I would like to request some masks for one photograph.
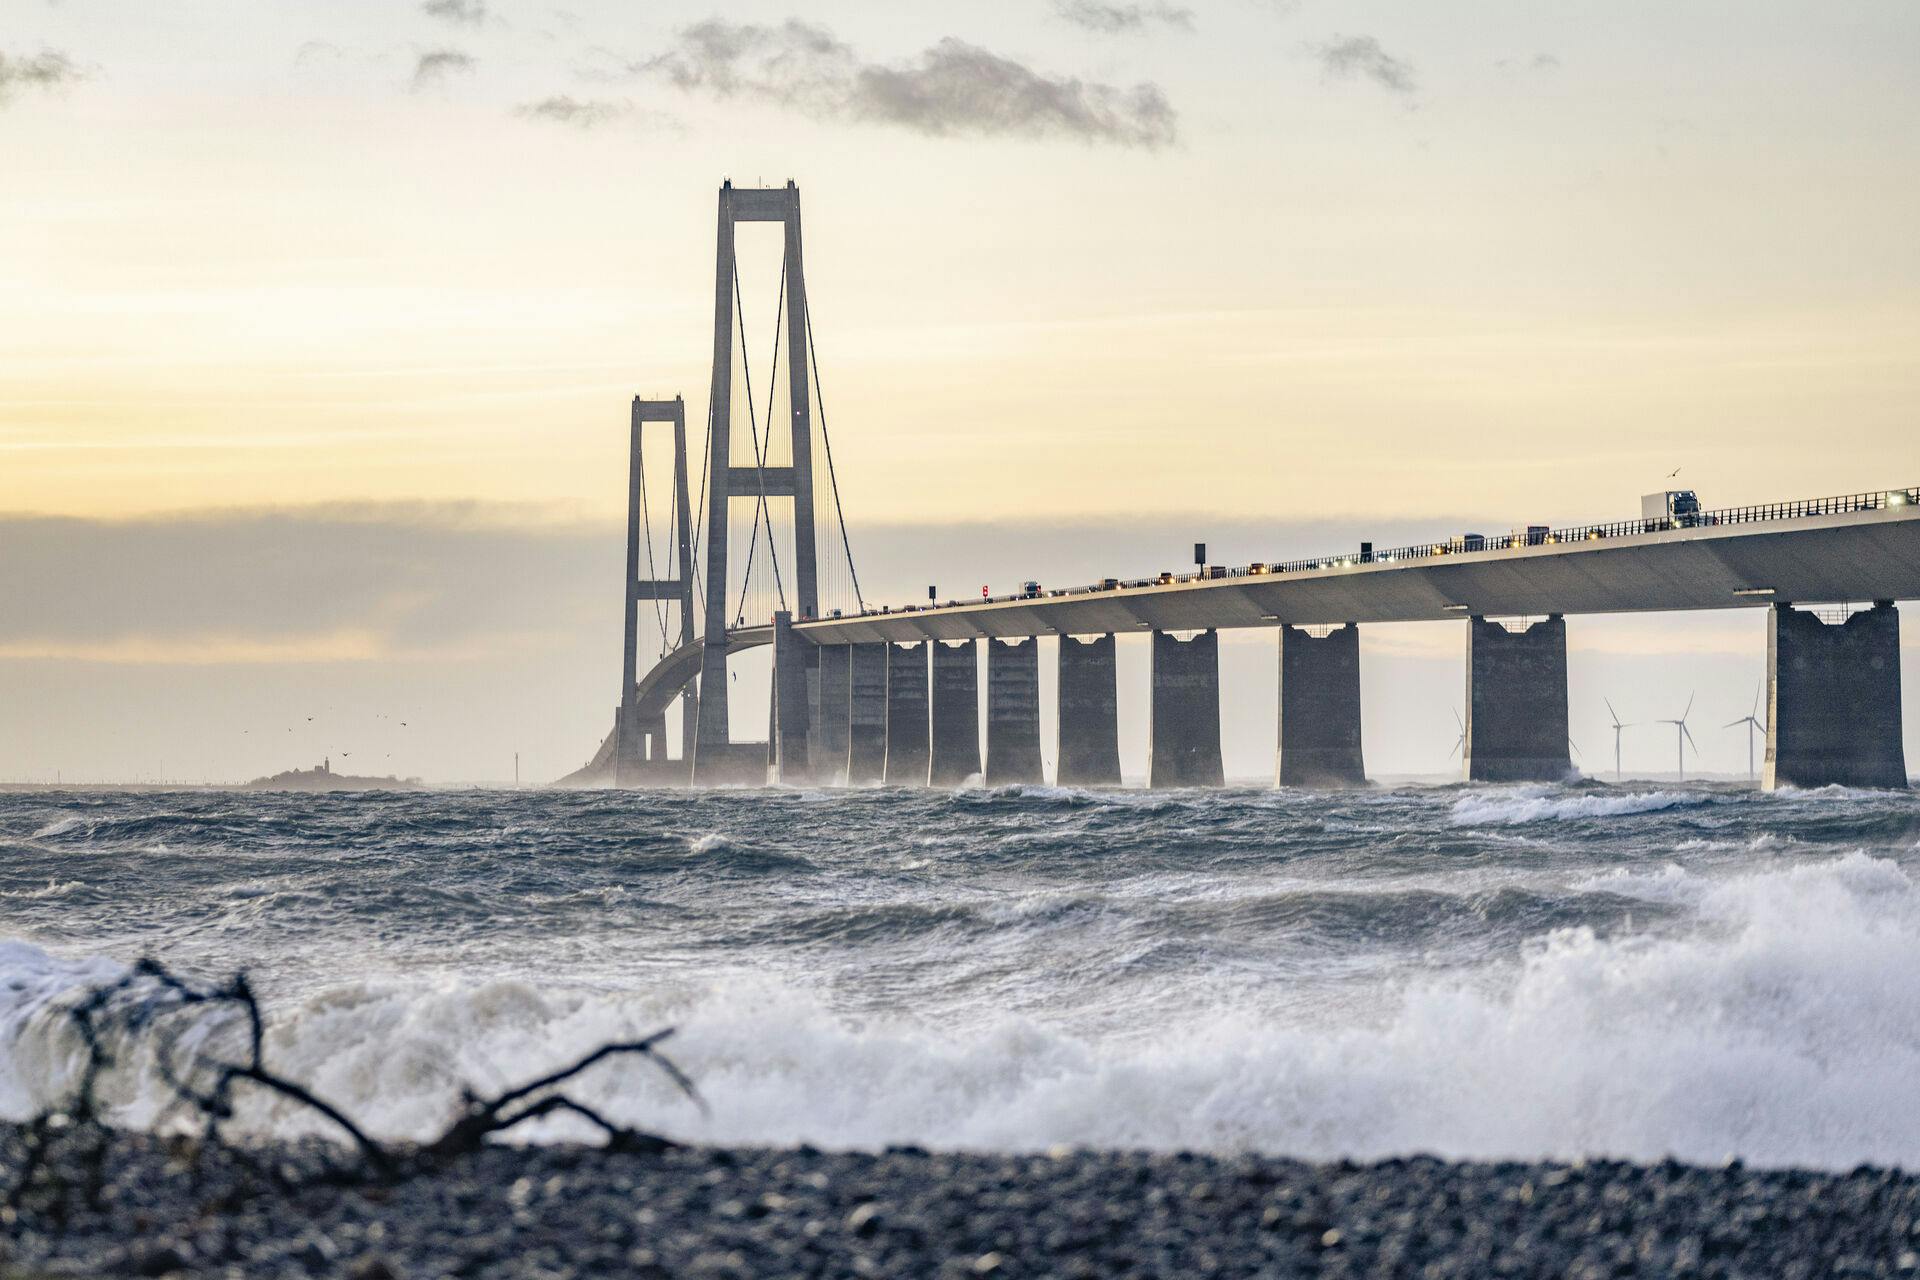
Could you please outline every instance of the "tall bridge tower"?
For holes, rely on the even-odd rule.
[[[799,192],[792,180],[783,188],[734,188],[729,180],[719,191],[712,378],[710,397],[710,449],[704,583],[705,608],[694,760],[695,777],[714,781],[741,769],[764,776],[764,757],[736,760],[731,748],[727,670],[729,616],[728,579],[729,514],[734,501],[792,500],[795,597],[788,603],[798,619],[819,617],[818,558],[815,527],[811,396],[809,392],[809,342]],[[734,237],[738,223],[773,222],[783,224],[787,378],[791,415],[791,465],[767,466],[767,446],[757,440],[753,464],[734,466],[731,418],[737,331],[744,347],[744,327],[736,311],[740,287]],[[768,405],[768,438],[772,436],[772,405]]]

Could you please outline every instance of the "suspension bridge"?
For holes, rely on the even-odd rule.
[[[698,485],[692,485],[684,400],[633,400],[621,695],[610,734],[571,784],[959,785],[978,775],[991,785],[1041,782],[1039,641],[1057,644],[1058,737],[1054,781],[1064,785],[1120,786],[1115,638],[1151,635],[1149,786],[1221,785],[1219,630],[1261,626],[1275,631],[1281,684],[1275,778],[1279,785],[1364,785],[1357,628],[1364,624],[1449,619],[1463,623],[1468,656],[1463,776],[1483,782],[1569,778],[1566,618],[1583,614],[1768,608],[1765,785],[1905,787],[1897,601],[1920,599],[1920,486],[1571,527],[1542,527],[1322,557],[1042,588],[978,600],[876,605],[862,596],[834,463],[804,274],[798,187],[779,188],[719,190],[712,371]],[[779,223],[784,240],[763,394],[757,395],[735,234],[740,223]],[[771,644],[773,676],[766,741],[732,738],[728,658]],[[672,495],[656,536],[643,447],[649,427],[673,432]],[[642,605],[652,604],[659,659],[640,670]],[[667,711],[681,702],[678,752],[667,739]]]

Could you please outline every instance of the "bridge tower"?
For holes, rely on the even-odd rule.
[[[611,769],[614,786],[632,782],[645,773],[663,771],[667,758],[664,714],[644,723],[637,704],[640,602],[669,601],[677,614],[680,646],[694,641],[694,599],[692,515],[690,506],[684,402],[678,395],[671,401],[632,399],[630,469],[623,626],[623,659],[620,704],[616,712]],[[674,445],[674,509],[675,569],[672,578],[642,577],[642,529],[647,529],[647,571],[657,573],[652,554],[651,527],[647,519],[643,445],[645,427],[650,424],[671,425]],[[682,737],[682,766],[691,768],[696,720],[697,693],[691,684],[683,694]]]
[[[787,498],[793,502],[795,596],[788,602],[795,622],[819,617],[806,288],[802,249],[799,191],[791,180],[782,188],[736,188],[728,181],[719,190],[710,423],[710,441],[703,642],[693,769],[697,781],[724,781],[737,774],[755,781],[764,776],[764,756],[756,751],[751,761],[731,747],[726,661],[728,645],[728,519],[732,502]],[[778,222],[784,227],[784,268],[787,326],[787,374],[791,415],[791,466],[773,467],[760,458],[748,466],[732,465],[731,425],[738,276],[734,229],[742,222]],[[809,675],[817,681],[818,652],[808,645]]]

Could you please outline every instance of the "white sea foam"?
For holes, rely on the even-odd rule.
[[[20,901],[47,900],[63,896],[76,889],[83,887],[82,882],[75,880],[62,881],[51,879],[44,887],[28,890],[0,891],[0,899]]]
[[[1260,1150],[1324,1157],[1429,1152],[1455,1157],[1618,1156],[1846,1167],[1865,1161],[1920,1166],[1920,889],[1893,863],[1860,854],[1715,878],[1668,868],[1589,882],[1672,902],[1690,912],[1688,928],[1660,937],[1601,938],[1584,929],[1551,934],[1518,960],[1478,971],[1415,978],[1377,1014],[1280,1024],[1234,1009],[1212,1009],[1183,1023],[1101,1040],[1067,1033],[1045,1020],[1003,1014],[968,1027],[849,1015],[762,977],[721,980],[690,994],[557,991],[505,980],[462,987],[351,983],[274,1010],[270,1060],[385,1134],[425,1135],[444,1121],[461,1082],[493,1087],[540,1072],[602,1041],[671,1022],[685,1029],[672,1047],[713,1105],[704,1119],[643,1063],[601,1065],[579,1083],[582,1097],[626,1120],[700,1140],[868,1146],[907,1140],[938,1146],[1040,1149],[1054,1144]],[[0,946],[0,1111],[20,1117],[54,1096],[74,1065],[70,1042],[46,1034],[48,1001],[119,972],[104,959],[62,960],[17,942]],[[111,1091],[127,1123],[151,1122],[161,1097],[149,1063]],[[285,1108],[258,1103],[244,1121],[256,1129],[288,1133],[314,1127]]]
[[[87,825],[83,819],[73,816],[66,816],[43,826],[32,834],[31,839],[48,839],[66,835],[83,828]]]
[[[1451,806],[1450,821],[1455,826],[1513,825],[1543,821],[1567,821],[1630,815],[1712,804],[1713,796],[1694,792],[1659,791],[1612,794],[1569,793],[1565,789],[1546,786],[1527,786],[1466,792]]]

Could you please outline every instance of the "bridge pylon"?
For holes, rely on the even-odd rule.
[[[695,637],[693,536],[683,398],[648,400],[636,396],[632,401],[628,517],[625,566],[621,700],[617,709],[610,765],[613,785],[628,785],[646,778],[658,779],[669,772],[664,713],[646,717],[638,705],[639,619],[641,601],[668,602],[677,614],[679,645],[690,645]],[[647,572],[659,574],[652,554],[651,527],[645,518],[647,507],[643,445],[646,425],[671,425],[674,449],[673,506],[674,563],[672,577],[642,577],[642,533],[647,530]],[[698,691],[690,683],[683,693],[681,770],[691,768],[698,702]],[[663,648],[670,639],[662,622]]]
[[[728,551],[730,503],[785,498],[793,501],[794,597],[787,603],[796,622],[819,618],[818,557],[815,529],[812,428],[806,291],[798,188],[791,180],[783,188],[736,188],[728,181],[719,190],[704,582],[705,604],[693,778],[700,782],[764,780],[763,753],[734,751],[730,735],[727,660],[729,626]],[[734,230],[742,222],[779,222],[784,228],[784,273],[791,466],[768,466],[762,453],[750,465],[734,466],[731,433],[738,277]],[[818,655],[810,644],[807,648],[810,672],[817,669]]]

